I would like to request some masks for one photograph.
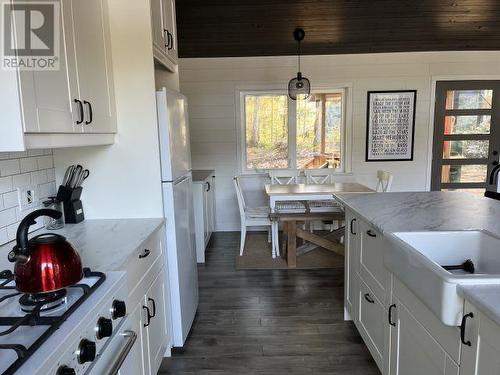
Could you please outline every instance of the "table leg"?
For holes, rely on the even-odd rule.
[[[287,259],[288,267],[291,268],[296,268],[296,225],[297,225],[296,221],[288,221],[287,224],[288,225],[287,232],[287,239],[288,243],[287,250]]]

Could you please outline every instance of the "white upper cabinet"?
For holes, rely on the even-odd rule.
[[[71,4],[73,24],[74,46],[76,53],[76,60],[78,83],[80,94],[78,99],[82,101],[84,122],[80,126],[82,131],[86,133],[112,133],[116,131],[115,104],[112,74],[109,32],[108,10],[105,0],[73,0],[67,4]]]
[[[109,33],[108,8],[106,0],[59,0],[55,9],[59,11],[58,23],[59,53],[57,57],[59,64],[59,70],[25,70],[11,71],[5,74],[16,75],[17,79],[1,80],[9,83],[10,87],[3,85],[0,89],[3,98],[7,92],[18,92],[17,98],[10,95],[7,117],[20,119],[8,125],[0,127],[0,151],[21,151],[31,148],[50,148],[107,144],[113,143],[116,130],[116,117]],[[16,28],[21,26],[24,22],[18,22]]]
[[[175,4],[175,0],[151,0],[151,12],[153,43],[153,54],[155,59],[169,70],[174,71],[178,62],[178,50],[176,25]]]

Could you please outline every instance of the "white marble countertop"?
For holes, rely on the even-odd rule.
[[[340,193],[335,195],[340,202],[368,221],[377,229],[384,233],[389,233],[401,231],[440,230],[459,230],[484,229],[500,237],[500,201],[464,192],[395,192],[393,193],[359,194]]]
[[[461,230],[481,229],[486,230],[497,236],[500,236],[500,201],[498,201],[469,193],[459,192],[396,192],[392,193],[362,194],[336,194],[337,199],[384,234],[389,239],[393,239],[393,232],[404,231]],[[500,325],[500,284],[487,284],[485,285],[474,285],[460,286],[458,290],[461,295],[494,321]]]
[[[468,301],[472,304],[497,324],[500,325],[500,286],[497,284],[486,284],[482,285],[459,285],[457,289],[458,294]]]
[[[163,224],[164,219],[158,218],[146,219],[116,219],[86,220],[78,224],[66,224],[64,228],[60,230],[50,231],[42,229],[33,233],[35,235],[46,232],[51,232],[60,234],[66,237],[69,242],[76,248],[81,257],[82,261],[84,267],[89,267],[93,270],[103,272],[121,270],[128,259],[139,246],[155,231]],[[7,261],[7,254],[12,248],[15,242],[11,242],[0,247],[0,253],[5,255],[0,261],[0,269],[12,268],[13,265]]]

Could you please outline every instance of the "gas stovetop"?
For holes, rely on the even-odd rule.
[[[87,267],[84,271],[84,278],[77,284],[58,292],[48,295],[27,295],[16,291],[13,275],[10,271],[0,272],[0,374],[5,375],[12,374],[27,361],[30,357],[68,318],[105,280],[105,274],[98,272],[92,272]]]

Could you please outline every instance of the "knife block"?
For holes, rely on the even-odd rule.
[[[83,190],[81,186],[74,189],[69,188],[65,186],[61,185],[58,190],[57,196],[57,200],[61,201],[63,202],[65,222],[68,223],[79,223],[85,219],[84,214],[83,206],[80,198]]]

